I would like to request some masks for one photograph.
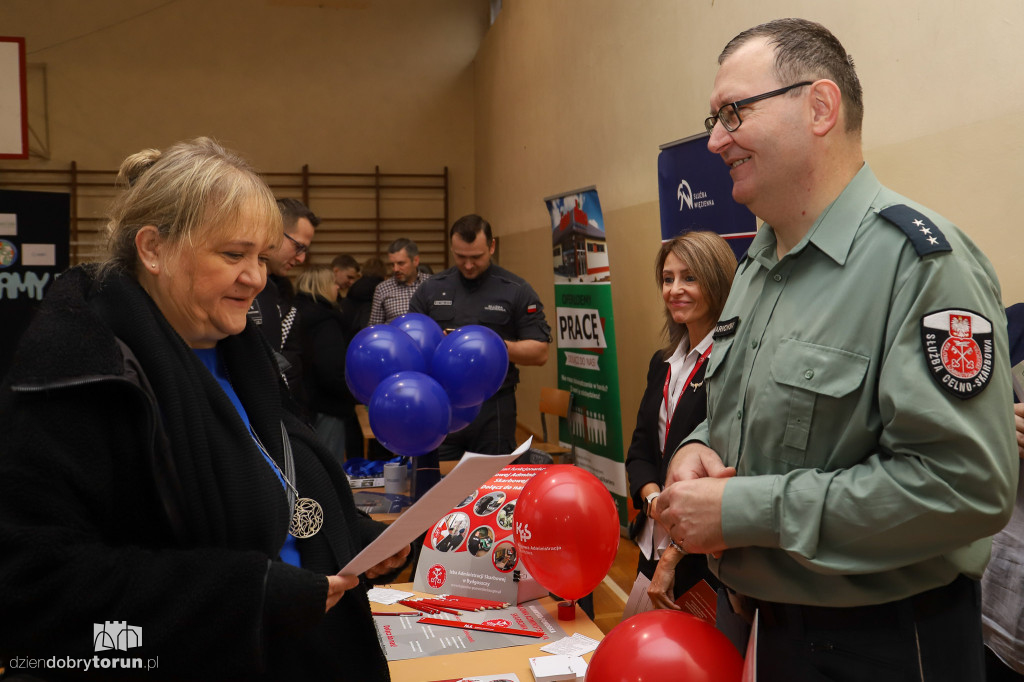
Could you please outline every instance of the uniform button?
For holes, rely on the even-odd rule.
[[[775,274],[773,278],[775,280],[773,281],[779,282],[782,280],[782,276],[779,274]]]
[[[809,380],[813,378],[814,374],[814,373],[813,369],[809,369],[805,371],[804,375],[805,379]]]
[[[756,340],[752,340],[751,343],[751,347],[752,349],[756,349],[758,345],[758,341]]]
[[[742,410],[738,410],[736,414],[737,419],[741,419],[742,417]]]

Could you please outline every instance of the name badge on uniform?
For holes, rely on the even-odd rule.
[[[943,390],[961,399],[968,399],[981,393],[990,381],[993,369],[994,347],[993,329],[990,321],[977,313],[965,310],[951,309],[933,312],[923,316],[921,323],[922,341],[927,363],[932,377]]]
[[[737,329],[739,320],[738,315],[730,319],[717,322],[713,332],[713,339],[716,340],[734,335]]]

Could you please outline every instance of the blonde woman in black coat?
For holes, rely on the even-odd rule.
[[[346,455],[346,422],[355,418],[355,401],[345,381],[345,358],[349,340],[343,314],[338,306],[339,289],[330,266],[314,265],[305,268],[296,281],[297,293],[293,303],[298,309],[298,331],[304,375],[303,383],[307,396],[307,407],[313,418],[314,427],[317,434],[339,462],[344,462]]]
[[[389,676],[360,579],[335,574],[383,528],[357,512],[343,472],[307,427],[282,407],[280,383],[269,346],[245,314],[266,280],[266,253],[282,239],[281,217],[270,191],[246,162],[205,137],[160,151],[147,150],[126,159],[119,174],[126,188],[114,207],[110,222],[111,257],[103,265],[73,267],[54,284],[21,344],[0,395],[0,418],[5,430],[0,463],[0,663],[17,675],[21,661],[54,658],[65,665],[30,670],[38,678],[174,680],[386,680]],[[130,627],[139,645],[121,650],[107,648]],[[376,575],[403,561],[405,551],[367,572]]]

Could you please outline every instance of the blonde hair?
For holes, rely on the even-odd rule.
[[[273,194],[247,161],[208,138],[201,137],[190,141],[180,142],[164,150],[147,149],[130,156],[122,163],[117,181],[127,188],[112,206],[108,226],[108,259],[102,266],[104,270],[120,270],[135,277],[139,261],[134,238],[144,226],[153,226],[172,248],[179,249],[213,239],[241,226],[268,246],[275,247],[282,239],[282,219]]]
[[[323,300],[328,303],[333,304],[337,302],[337,291],[332,268],[325,265],[314,265],[305,268],[298,278],[296,284],[297,290],[310,296],[315,300]]]
[[[661,290],[664,264],[670,252],[685,264],[694,277],[707,304],[713,321],[717,321],[723,309],[730,290],[737,265],[737,261],[732,249],[719,234],[709,231],[687,231],[661,245],[655,263],[655,273],[657,284]],[[686,325],[675,322],[666,306],[663,333],[670,343],[663,350],[664,358],[671,356],[686,332]],[[701,339],[690,339],[691,344],[699,343]]]

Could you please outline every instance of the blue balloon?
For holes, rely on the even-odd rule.
[[[508,369],[508,353],[504,342],[498,334],[489,328],[478,325],[465,325],[448,334],[437,347],[432,360],[430,373],[445,389],[454,407],[464,408],[480,404],[490,397],[501,387]]]
[[[441,385],[427,374],[415,371],[405,371],[391,375],[379,383],[368,404],[368,413],[371,427],[378,441],[391,452],[405,456],[417,456],[425,454],[437,448],[447,435],[451,416],[451,406],[447,395]]]
[[[406,371],[427,372],[427,366],[419,348],[410,336],[398,328],[387,325],[373,325],[358,332],[353,338],[346,352],[345,378],[350,391],[360,403],[367,404],[378,385],[383,379],[397,372]]]
[[[461,430],[468,426],[480,413],[482,405],[473,405],[473,406],[461,408],[452,406],[452,415],[449,427],[449,433],[453,433]]]
[[[428,369],[436,348],[444,337],[443,333],[439,325],[430,317],[420,313],[411,312],[400,316],[391,321],[390,325],[397,327],[410,336],[417,345],[423,355]]]

